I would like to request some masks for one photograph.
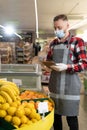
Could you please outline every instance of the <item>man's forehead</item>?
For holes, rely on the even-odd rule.
[[[54,21],[55,25],[57,23],[68,23],[68,21],[60,19],[56,21]]]
[[[54,22],[54,26],[59,26],[57,25],[62,26],[68,23],[68,21],[64,21],[60,19],[61,20],[58,20]]]

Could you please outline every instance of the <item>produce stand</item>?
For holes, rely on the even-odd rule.
[[[28,89],[30,90],[39,91],[40,94],[41,90],[41,75],[42,73],[39,65],[36,64],[32,65],[28,64],[30,65],[26,64],[28,65],[20,64],[1,64],[1,66],[0,79],[5,78],[9,81],[13,81],[14,77],[16,79],[20,79],[22,80],[22,84],[20,85],[21,84],[16,84],[19,85],[19,89],[22,90],[28,90]],[[52,111],[51,111],[43,118],[36,122],[32,124],[24,126],[24,127],[17,128],[17,130],[50,130],[53,124],[54,118],[54,109],[53,107]],[[53,104],[53,101],[52,102]],[[54,107],[54,104],[53,105]]]

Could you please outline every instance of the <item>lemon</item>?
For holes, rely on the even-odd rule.
[[[12,116],[14,115],[16,111],[16,107],[10,107],[7,109],[7,113]]]
[[[27,107],[33,109],[31,108],[35,108],[34,104],[32,103],[27,103],[26,106]]]
[[[0,110],[2,108],[2,104],[0,102]]]
[[[17,100],[16,102],[18,106],[21,105],[21,101]]]
[[[18,106],[18,109],[21,109],[19,110],[24,109],[24,104],[23,106],[22,104]]]
[[[10,115],[6,115],[5,118],[6,121],[11,122],[12,116]]]
[[[27,101],[23,101],[22,104],[25,108],[27,104]]]
[[[39,120],[38,121],[42,118],[41,117],[39,113],[37,113],[33,116],[35,116],[35,119]]]
[[[24,108],[25,114],[27,116],[31,113],[31,109],[29,108]]]
[[[36,109],[34,108],[32,108],[32,113],[36,113]]]
[[[21,123],[21,121],[19,117],[15,116],[12,117],[12,122],[15,126],[19,126]]]
[[[22,107],[21,109],[17,109],[15,113],[16,116],[21,117],[25,114],[24,109]]]
[[[20,128],[21,127],[24,127],[28,125],[26,124],[21,124]]]
[[[38,122],[37,121],[37,120],[33,118],[33,119],[30,120],[34,123]]]
[[[26,124],[28,121],[28,119],[25,115],[20,118],[21,119],[21,123],[24,124]]]
[[[34,123],[30,120],[28,120],[27,125],[30,125]]]
[[[15,101],[16,102],[12,102],[11,105],[13,107],[17,107],[18,105],[19,104]]]
[[[31,119],[34,118],[35,118],[36,112],[37,111],[33,108],[29,116]]]
[[[2,104],[2,107],[0,107],[4,110],[6,110],[10,107],[9,103],[6,103]]]
[[[7,114],[5,110],[0,110],[0,117],[2,117],[2,118],[6,116],[6,114]]]

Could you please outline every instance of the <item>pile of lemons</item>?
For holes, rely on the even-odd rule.
[[[27,125],[30,125],[40,120],[41,118],[40,114],[38,113],[37,112],[34,105],[34,102],[25,102],[21,103],[20,101],[17,101],[13,102],[10,104],[6,102],[7,103],[0,104],[0,117],[4,118],[5,120],[11,123],[17,128],[23,127]]]

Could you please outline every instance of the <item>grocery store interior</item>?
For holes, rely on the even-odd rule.
[[[49,47],[50,44],[55,37],[54,33],[53,20],[54,17],[59,14],[63,14],[67,15],[69,22],[69,31],[74,35],[83,39],[85,43],[86,47],[87,45],[87,0],[71,0],[73,1],[67,0],[0,0],[0,80],[9,81],[14,82],[18,87],[20,91],[21,92],[25,91],[30,90],[37,92],[39,91],[49,97],[48,89],[49,81],[51,70],[47,67],[41,62],[42,60],[46,59],[47,54]],[[87,71],[83,71],[79,73],[78,74],[81,80],[82,85],[80,93],[80,97],[79,122],[79,130],[87,130]],[[52,124],[51,121],[51,117],[48,113],[49,118],[48,119],[50,122],[48,129],[44,127],[48,122],[45,125],[42,123],[43,130],[49,130],[53,130],[53,116],[52,119]],[[69,130],[65,117],[63,117],[63,130]],[[23,128],[23,130],[35,130],[38,128],[34,129],[33,127],[29,128],[25,126],[27,128]],[[22,99],[26,95],[21,95]],[[14,123],[16,127],[16,125],[23,126],[18,124]],[[2,102],[0,98],[0,107]],[[1,89],[0,89],[0,91],[5,91]],[[0,94],[1,97],[4,94]],[[32,99],[34,99],[34,94]],[[7,128],[4,129],[8,130]],[[1,116],[4,117],[6,116]]]

